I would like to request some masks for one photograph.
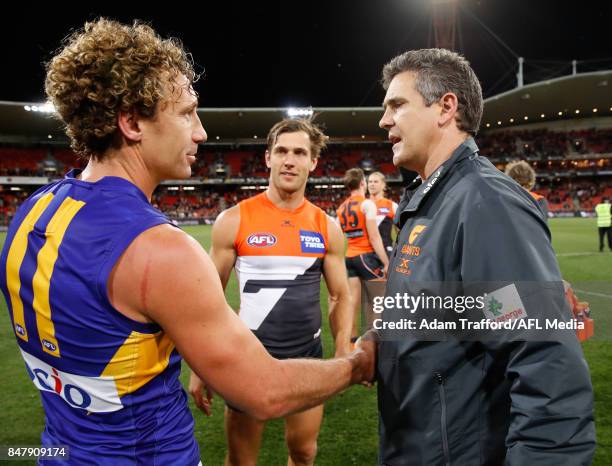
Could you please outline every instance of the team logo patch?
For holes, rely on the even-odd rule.
[[[49,350],[49,351],[54,352],[57,350],[57,346],[53,343],[45,339],[42,340],[42,345]]]
[[[326,249],[324,241],[322,236],[320,233],[311,231],[300,230],[300,237],[301,251],[304,253],[324,253]]]
[[[412,245],[416,240],[419,235],[428,228],[424,225],[420,224],[415,226],[414,226],[409,236],[409,244]]]
[[[250,246],[257,247],[268,247],[272,246],[276,244],[277,240],[275,236],[269,233],[256,233],[248,236],[247,242]]]

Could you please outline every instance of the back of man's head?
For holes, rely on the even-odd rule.
[[[102,18],[85,24],[84,28],[75,32],[65,39],[64,48],[53,57],[46,66],[47,72],[45,84],[46,93],[65,125],[73,150],[83,156],[101,159],[108,148],[117,145],[118,116],[120,112],[134,112],[140,117],[151,118],[155,116],[159,103],[169,98],[168,89],[174,91],[173,84],[176,77],[183,75],[192,83],[197,79],[191,58],[177,39],[162,39],[150,26],[136,21],[132,26]]]
[[[352,191],[359,189],[361,185],[365,180],[365,176],[363,170],[360,168],[353,168],[346,171],[344,178],[344,183],[347,188]]]
[[[474,136],[478,131],[482,117],[483,105],[482,90],[478,78],[467,60],[462,56],[454,52],[444,49],[421,49],[408,51],[394,58],[384,66],[382,73],[382,83],[385,91],[396,75],[405,72],[412,72],[415,76],[415,89],[423,98],[427,107],[438,101],[447,93],[454,93],[458,99],[457,128]]]
[[[511,162],[506,166],[505,171],[506,175],[507,175],[513,179],[525,189],[530,190],[534,187],[536,179],[535,171],[533,169],[526,161],[514,161],[516,162]]]

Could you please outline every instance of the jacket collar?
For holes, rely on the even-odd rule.
[[[450,158],[447,160],[430,175],[428,179],[424,181],[419,176],[409,184],[399,204],[394,222],[401,228],[408,214],[416,212],[429,194],[439,185],[441,180],[445,178],[449,172],[451,172],[454,165],[471,156],[478,153],[478,148],[473,138],[469,136],[465,141],[458,146],[453,152]]]

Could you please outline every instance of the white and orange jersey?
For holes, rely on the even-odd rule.
[[[381,198],[374,201],[376,205],[377,211],[376,220],[381,237],[386,250],[391,252],[393,243],[391,234],[394,218],[398,205],[398,204],[387,198]]]
[[[240,215],[240,224],[234,244],[237,255],[235,267],[239,283],[240,295],[240,317],[274,356],[295,355],[319,338],[321,325],[320,284],[323,260],[328,247],[327,226],[328,217],[322,210],[306,200],[295,210],[287,210],[278,207],[268,198],[266,192],[239,203]]]
[[[370,242],[366,226],[366,218],[362,208],[363,201],[370,201],[361,195],[353,195],[344,201],[336,211],[341,227],[347,239],[348,247],[346,253],[346,257],[352,257],[373,252],[374,250]]]

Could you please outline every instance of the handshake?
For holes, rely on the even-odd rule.
[[[351,379],[351,384],[356,384],[360,383],[367,386],[371,386],[375,382],[376,368],[376,355],[377,351],[378,335],[375,330],[368,330],[363,336],[358,339],[355,345],[355,349],[346,356],[354,362],[353,375]]]
[[[253,386],[247,387],[241,383],[236,389],[225,393],[215,389],[215,383],[205,383],[192,371],[189,384],[189,391],[197,407],[209,417],[212,413],[212,405],[213,393],[218,392],[230,404],[260,420],[284,417],[289,414],[316,406],[350,386],[357,383],[371,388],[375,380],[378,336],[374,330],[370,330],[358,339],[353,350],[344,355],[327,360],[311,359],[293,359],[279,360],[269,357],[273,367],[269,372],[264,370],[268,375],[259,379],[258,387],[268,396],[254,399],[242,395],[253,392]],[[273,399],[273,407],[264,406],[269,399]]]

